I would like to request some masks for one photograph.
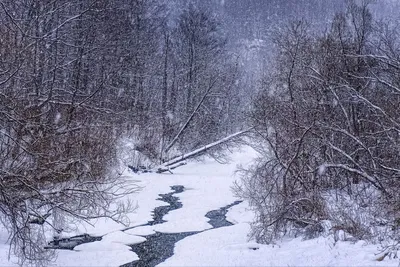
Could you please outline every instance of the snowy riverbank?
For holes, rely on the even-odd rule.
[[[192,162],[187,165],[175,170],[174,174],[134,174],[127,171],[125,177],[132,180],[140,180],[139,185],[143,187],[143,191],[130,197],[138,203],[138,209],[133,213],[128,215],[131,221],[131,230],[109,220],[103,220],[93,221],[94,227],[88,224],[80,225],[76,233],[86,233],[99,236],[103,236],[102,240],[77,246],[73,251],[63,250],[58,250],[58,257],[52,266],[119,266],[137,260],[138,256],[134,253],[128,245],[143,242],[145,236],[156,232],[169,233],[194,232],[204,231],[184,238],[176,243],[173,256],[157,266],[319,266],[368,266],[397,266],[399,261],[386,259],[381,262],[376,261],[378,249],[376,245],[369,245],[364,242],[353,244],[349,242],[334,242],[333,238],[329,237],[304,241],[300,239],[290,240],[282,240],[277,246],[262,245],[247,241],[253,213],[249,210],[247,202],[243,202],[230,208],[226,216],[233,225],[215,229],[208,223],[207,212],[229,205],[236,200],[231,190],[232,185],[238,177],[235,173],[238,164],[244,165],[249,164],[256,153],[251,149],[247,148],[241,151],[234,153],[230,164],[220,164],[211,159],[207,159],[202,162]],[[169,186],[180,185],[184,186],[185,190],[176,195],[183,206],[170,212],[162,218],[167,222],[158,224],[142,226],[153,219],[152,212],[155,207],[168,205],[164,202],[159,200],[159,194],[173,192]],[[7,261],[8,246],[4,243],[0,248],[0,266],[12,266],[12,262]],[[6,240],[3,233],[2,240]]]

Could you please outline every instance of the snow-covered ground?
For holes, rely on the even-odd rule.
[[[253,214],[249,209],[247,203],[243,202],[230,208],[226,218],[235,225],[213,229],[205,216],[208,211],[215,210],[232,203],[236,200],[231,189],[233,182],[239,178],[235,173],[238,164],[246,165],[256,156],[256,152],[248,147],[236,152],[232,155],[230,164],[220,164],[211,159],[200,162],[192,162],[175,170],[173,174],[134,174],[127,171],[125,177],[132,180],[139,180],[143,190],[137,194],[130,197],[138,203],[138,209],[133,213],[128,215],[131,221],[131,225],[138,227],[122,232],[125,227],[109,220],[97,220],[94,227],[84,223],[78,227],[77,233],[86,233],[104,236],[101,241],[79,245],[72,251],[62,250],[58,251],[58,257],[52,266],[117,266],[137,260],[138,256],[126,245],[141,242],[145,240],[144,236],[156,231],[170,233],[210,230],[184,238],[175,245],[174,255],[158,266],[320,266],[397,266],[399,261],[386,259],[382,262],[376,261],[378,249],[377,245],[369,245],[364,242],[353,244],[349,242],[334,242],[332,237],[325,237],[304,241],[300,239],[283,240],[277,245],[260,245],[248,240],[248,235]],[[157,200],[158,194],[172,192],[170,186],[182,185],[187,189],[182,193],[177,194],[184,207],[169,212],[164,218],[167,222],[152,226],[140,226],[152,220],[152,210],[158,206],[166,205],[167,203]],[[4,241],[0,246],[0,266],[14,266],[7,259],[8,247],[5,243],[6,236],[0,235],[0,241]]]

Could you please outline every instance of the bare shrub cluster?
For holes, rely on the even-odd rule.
[[[400,79],[399,75],[400,61],[399,33],[396,27],[389,23],[375,22],[368,8],[368,4],[365,0],[361,6],[351,1],[346,12],[336,14],[329,29],[323,34],[312,33],[306,22],[302,21],[292,23],[276,35],[275,45],[278,50],[274,70],[266,74],[260,94],[255,100],[251,118],[264,153],[253,167],[244,173],[242,184],[237,187],[238,194],[250,200],[257,213],[257,218],[253,226],[254,237],[263,242],[270,242],[283,235],[298,232],[326,221],[332,222],[331,231],[342,230],[353,238],[361,239],[378,237],[381,230],[390,226],[399,217],[400,133]],[[395,237],[393,230],[388,235]]]
[[[200,148],[238,130],[242,117],[240,104],[240,76],[238,59],[227,52],[227,40],[217,16],[191,3],[180,10],[170,12],[174,2],[161,0],[45,0],[41,1],[21,0],[0,1],[0,221],[10,234],[10,244],[23,265],[47,262],[52,253],[42,250],[50,232],[66,231],[77,220],[88,220],[98,217],[106,217],[125,223],[124,214],[133,208],[127,203],[116,203],[119,197],[137,190],[134,185],[130,188],[123,185],[117,171],[112,171],[124,158],[128,164],[148,162],[158,164],[180,154]],[[118,155],[120,147],[132,155]]]
[[[121,109],[112,102],[119,95],[109,84],[115,74],[114,68],[118,67],[119,57],[109,57],[111,47],[108,43],[114,38],[116,23],[103,20],[110,14],[110,3],[98,1],[1,1],[0,6],[0,55],[0,221],[3,229],[8,230],[12,252],[23,266],[47,264],[54,252],[43,249],[50,237],[69,230],[77,220],[88,221],[94,218],[105,217],[127,224],[125,214],[134,207],[128,202],[118,203],[119,197],[137,190],[136,186],[126,187],[116,172],[109,171],[116,165],[117,153],[115,145],[120,127],[116,122],[121,121]]]

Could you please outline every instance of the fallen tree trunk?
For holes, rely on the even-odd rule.
[[[186,161],[183,161],[179,162],[175,164],[167,166],[162,166],[164,165],[159,166],[157,170],[155,171],[158,173],[168,172],[172,173],[172,171],[170,170],[172,170],[179,167],[187,164]]]
[[[191,158],[195,157],[211,148],[213,148],[229,141],[236,137],[237,137],[251,130],[253,128],[249,128],[249,129],[244,130],[230,135],[224,138],[197,149],[193,151],[180,156],[174,158],[162,164],[155,168],[157,173],[162,173],[167,171],[171,171],[171,170],[186,164],[184,161]]]

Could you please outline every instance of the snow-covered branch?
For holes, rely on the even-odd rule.
[[[245,130],[237,132],[219,140],[202,147],[197,149],[193,151],[172,159],[155,168],[158,173],[161,173],[178,167],[185,164],[181,163],[185,160],[195,157],[205,152],[210,149],[227,142],[248,132],[253,128],[250,128]]]

